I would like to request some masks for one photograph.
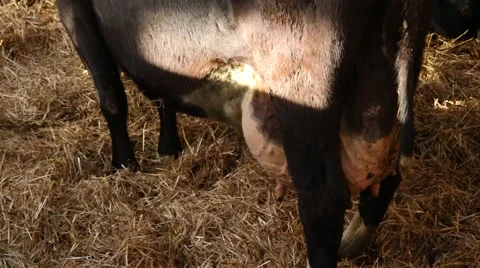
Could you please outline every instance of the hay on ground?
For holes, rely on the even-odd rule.
[[[106,124],[99,111],[95,90],[90,79],[59,22],[53,0],[24,1],[2,0],[0,7],[0,267],[304,267],[305,251],[301,225],[297,214],[295,197],[290,194],[283,203],[276,203],[273,196],[274,181],[265,174],[248,153],[240,133],[220,124],[185,116],[180,116],[180,129],[186,152],[177,160],[157,160],[156,151],[159,124],[156,110],[136,89],[131,81],[126,81],[130,112],[129,129],[143,171],[140,175],[125,172],[109,175],[110,143]],[[480,40],[450,41],[431,35],[428,40],[422,75],[416,101],[416,138],[414,175],[402,184],[379,231],[374,247],[362,258],[342,261],[340,267],[480,267]]]

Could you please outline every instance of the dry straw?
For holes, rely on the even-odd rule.
[[[0,8],[0,267],[304,267],[305,249],[294,195],[289,195],[283,203],[276,203],[273,197],[274,181],[265,174],[248,153],[240,133],[222,125],[184,116],[180,117],[180,130],[186,150],[179,160],[158,160],[155,154],[158,124],[157,112],[147,100],[137,92],[133,84],[127,80],[130,112],[129,129],[143,170],[142,174],[121,173],[113,176],[107,172],[110,159],[110,142],[105,122],[99,111],[96,95],[90,78],[83,68],[58,20],[53,0],[25,1],[1,0]],[[448,41],[435,36],[429,36],[416,107],[417,129],[415,174],[403,183],[380,229],[374,246],[365,256],[352,261],[343,261],[340,267],[480,267],[480,54],[479,40]]]

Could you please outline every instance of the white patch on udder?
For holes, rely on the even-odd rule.
[[[257,75],[253,67],[249,65],[245,64],[243,64],[240,68],[232,69],[231,74],[231,81],[238,84],[239,85],[247,87],[253,89],[257,86]]]
[[[240,129],[241,125],[242,110],[241,105],[245,95],[248,91],[257,89],[261,80],[252,66],[246,64],[233,62],[233,63],[220,64],[215,68],[205,77],[203,82],[189,94],[182,96],[182,101],[187,104],[201,108],[208,115],[206,117],[229,124]]]

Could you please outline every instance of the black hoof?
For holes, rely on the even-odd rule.
[[[157,151],[160,157],[167,156],[173,156],[176,160],[183,150],[182,146],[180,145],[173,145],[169,144],[168,146],[164,146],[160,145]]]
[[[125,162],[124,160],[122,164],[116,163],[112,163],[112,167],[111,170],[112,174],[122,170],[129,170],[133,172],[137,172],[140,171],[140,167],[136,159],[130,160],[130,159],[126,161]]]

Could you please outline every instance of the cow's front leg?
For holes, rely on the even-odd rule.
[[[57,1],[60,18],[67,31],[72,39],[74,45],[82,61],[92,77],[98,93],[99,102],[102,113],[108,125],[109,130],[112,143],[112,168],[115,170],[126,168],[138,169],[138,165],[128,133],[127,128],[127,100],[123,85],[120,79],[117,64],[110,54],[100,32],[94,12],[89,1],[63,1]]]
[[[165,156],[172,156],[176,159],[183,150],[180,140],[178,132],[177,121],[176,116],[176,112],[167,100],[164,100],[163,104],[158,106],[158,110],[160,118],[160,130],[158,148],[158,153],[160,157]]]

